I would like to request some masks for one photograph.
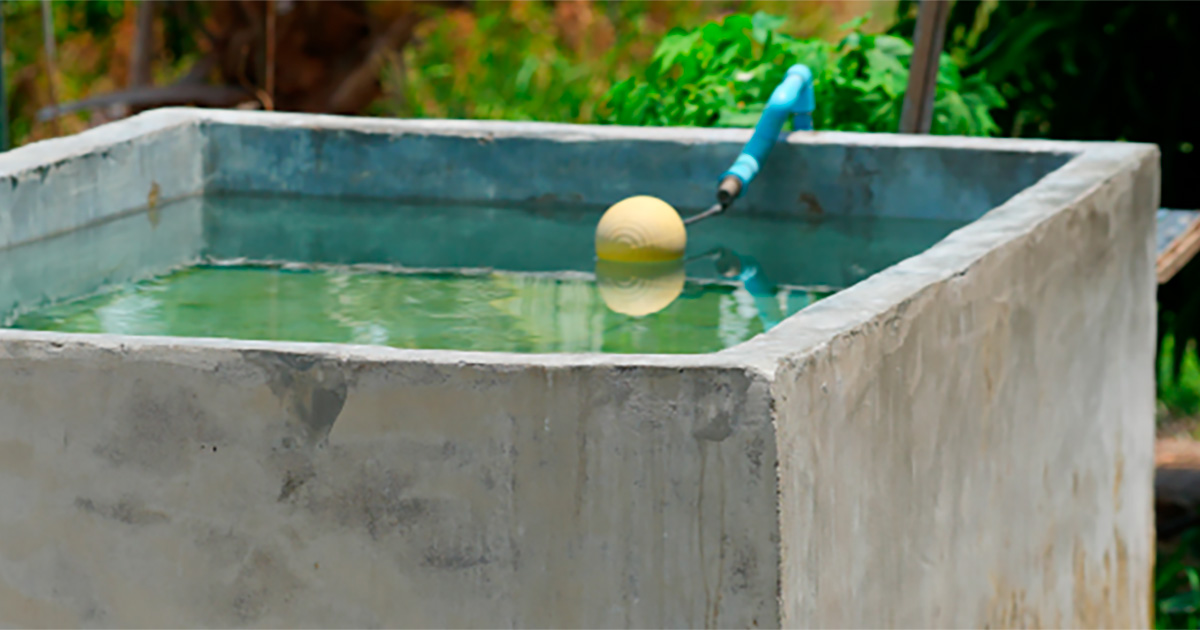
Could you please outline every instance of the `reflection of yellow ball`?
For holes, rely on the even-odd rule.
[[[599,294],[609,309],[622,314],[638,317],[654,313],[667,307],[682,293],[686,277],[683,259],[677,259],[672,261],[645,263],[627,263],[610,261],[601,259],[596,262],[596,276]]]
[[[683,256],[687,240],[686,229],[680,216],[674,208],[660,199],[648,196],[634,196],[618,202],[606,211],[597,226],[595,238],[596,255],[599,259],[621,262],[658,262],[679,259]]]

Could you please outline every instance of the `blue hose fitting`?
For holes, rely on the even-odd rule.
[[[793,121],[793,127],[798,130],[813,130],[812,116],[815,106],[811,69],[804,65],[798,64],[788,68],[785,78],[773,92],[751,138],[733,164],[721,177],[722,182],[731,176],[740,182],[734,198],[744,190],[756,176],[763,162],[778,139],[784,124],[791,117]],[[722,191],[728,187],[723,185]]]

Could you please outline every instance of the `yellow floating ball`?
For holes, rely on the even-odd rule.
[[[657,312],[669,306],[683,291],[686,277],[683,259],[646,263],[634,263],[616,262],[602,259],[597,261],[595,270],[599,294],[610,310],[630,316],[639,317]]]
[[[597,258],[619,262],[660,262],[683,258],[687,240],[686,229],[682,219],[674,208],[662,200],[648,196],[634,196],[621,201],[612,206],[604,213],[596,229],[595,242]]]

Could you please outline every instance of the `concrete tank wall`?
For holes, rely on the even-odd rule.
[[[77,343],[34,334],[26,341],[6,332],[0,345],[0,533],[0,616],[6,625],[140,627],[765,627],[777,624],[777,544],[773,439],[766,379],[745,369],[448,363],[430,354],[426,360],[402,360],[391,352],[203,347],[122,340]]]
[[[405,350],[372,347],[0,331],[0,623],[17,626],[470,627],[1128,627],[1149,625],[1153,525],[1151,507],[1154,324],[1153,219],[1158,193],[1158,152],[1142,145],[794,133],[776,168],[798,167],[790,156],[854,154],[854,164],[885,164],[896,173],[859,173],[872,196],[837,206],[980,218],[928,249],[796,314],[767,333],[720,353],[688,356],[533,355]],[[606,134],[649,163],[675,163],[701,146],[735,152],[741,131],[603,129],[499,123],[400,122],[173,110],[155,112],[89,132],[90,148],[70,149],[70,138],[0,156],[0,192],[29,188],[0,207],[0,226],[44,212],[43,231],[84,226],[95,212],[124,213],[133,196],[75,213],[68,180],[35,181],[46,160],[79,161],[123,175],[121,190],[146,190],[159,173],[131,152],[105,154],[104,142],[154,141],[173,128],[197,141],[173,191],[302,187],[298,192],[349,192],[354,172],[314,171],[310,143],[292,154],[259,152],[281,138],[315,138],[343,151],[405,145],[413,133],[466,150],[483,132],[544,146],[526,157],[588,156],[588,145]],[[708,158],[677,172],[682,198],[702,203]],[[296,170],[280,181],[241,175],[266,159],[295,160]],[[869,202],[894,197],[928,176],[939,182],[922,204]],[[666,190],[665,175],[649,168],[637,174],[643,188]],[[582,183],[534,179],[521,185],[552,191]],[[373,190],[399,194],[401,185],[378,174]],[[772,204],[806,192],[794,181]],[[598,142],[600,164],[615,145]]]
[[[1022,195],[929,252],[930,266],[903,263],[894,271],[912,273],[913,282],[870,280],[851,291],[879,299],[865,323],[831,334],[813,351],[785,358],[774,380],[780,462],[782,620],[787,627],[933,627],[1114,628],[1149,627],[1152,612],[1155,293],[1153,226],[1159,191],[1157,154],[1148,151],[1111,161],[1083,159],[1066,167],[1041,194]],[[820,305],[783,326],[801,332],[812,319],[843,323],[859,313]],[[1117,165],[1120,173],[1097,185],[1095,175]]]

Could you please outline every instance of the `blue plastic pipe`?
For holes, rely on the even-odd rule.
[[[739,194],[754,179],[767,156],[777,141],[785,123],[789,118],[793,118],[793,127],[797,130],[813,130],[812,116],[815,106],[811,71],[806,65],[798,64],[788,69],[784,80],[773,92],[751,138],[732,166],[721,177],[722,181],[729,176],[735,176],[741,183]]]
[[[812,115],[815,109],[815,99],[812,82],[812,72],[806,65],[796,64],[788,69],[784,79],[771,95],[750,139],[731,167],[720,176],[717,192],[717,203],[708,209],[683,220],[685,226],[724,212],[745,189],[755,177],[770,151],[778,140],[784,124],[791,118],[795,130],[813,130]]]

